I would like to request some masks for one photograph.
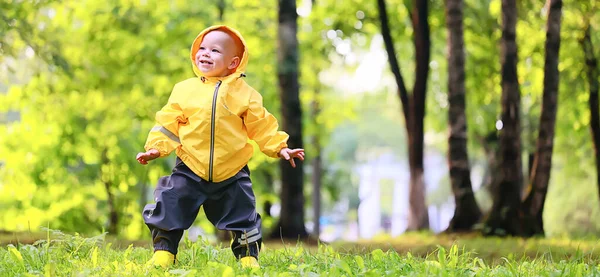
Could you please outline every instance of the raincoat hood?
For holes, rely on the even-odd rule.
[[[190,56],[193,67],[194,73],[199,77],[203,77],[204,73],[197,68],[195,61],[195,56],[200,47],[202,41],[205,35],[211,31],[218,30],[222,30],[226,32],[234,35],[238,38],[241,43],[243,47],[243,52],[240,63],[235,72],[228,76],[234,75],[238,76],[244,74],[246,67],[248,63],[248,52],[247,45],[240,32],[233,28],[223,25],[215,25],[210,27],[209,27],[200,32],[193,42],[191,48]]]

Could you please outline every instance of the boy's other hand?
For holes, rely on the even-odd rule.
[[[294,158],[299,158],[302,162],[304,159],[304,149],[294,149],[284,148],[280,150],[279,155],[282,158],[289,161],[292,167],[296,167],[295,163]]]
[[[160,155],[159,151],[155,149],[151,149],[146,152],[141,152],[137,154],[136,159],[139,163],[144,165],[148,164],[148,161],[158,158]]]

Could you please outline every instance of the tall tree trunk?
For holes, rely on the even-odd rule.
[[[217,3],[218,17],[220,22],[224,21],[224,14],[226,6],[225,0],[219,0]]]
[[[562,0],[548,0],[548,13],[545,51],[544,83],[542,109],[540,119],[538,136],[528,192],[525,200],[523,204],[523,213],[524,217],[522,223],[524,236],[540,235],[544,235],[543,220],[542,215],[551,172],[553,148],[553,143],[555,128],[559,83],[559,72],[558,67],[560,39]]]
[[[107,228],[107,232],[113,235],[118,235],[118,220],[119,222],[118,213],[116,209],[114,196],[112,193],[111,189],[113,185],[113,178],[106,173],[102,173],[102,181],[104,185],[107,195],[107,203],[109,210],[109,220]],[[108,166],[110,163],[107,153],[108,149],[103,149],[101,156],[102,165]]]
[[[521,203],[521,190],[523,179],[521,152],[520,121],[520,92],[517,73],[517,55],[516,32],[517,13],[516,0],[502,0],[502,30],[501,49],[502,79],[502,113],[501,118],[503,125],[500,135],[500,170],[498,186],[494,192],[492,209],[485,223],[484,233],[490,235],[520,234],[519,214]]]
[[[312,195],[314,226],[312,235],[318,240],[320,236],[320,227],[321,205],[322,172],[323,172],[321,152],[320,135],[321,132],[317,131],[312,138],[312,143],[315,150],[315,156],[312,162],[312,175],[313,191]],[[315,98],[312,103],[311,118],[312,116],[314,126],[319,126],[317,118],[320,113],[319,95],[320,88],[315,88]]]
[[[479,221],[481,213],[474,196],[470,175],[470,168],[467,147],[467,122],[465,112],[466,108],[465,99],[465,63],[463,29],[463,0],[446,0],[446,22],[448,30],[448,43],[449,47],[448,64],[449,77],[448,81],[449,117],[449,123],[450,129],[448,141],[449,145],[448,161],[450,174],[450,179],[455,201],[455,210],[454,215],[449,224],[447,231],[467,231],[472,229],[473,225]]]
[[[299,96],[299,89],[298,74],[299,70],[297,28],[296,0],[279,0],[278,27],[278,81],[280,95],[283,129],[290,135],[288,143],[290,147],[303,148],[302,135],[302,114]],[[280,166],[282,177],[281,200],[282,205],[278,226],[272,236],[296,239],[308,237],[304,222],[303,167],[303,163],[297,163],[295,168],[291,167],[288,161],[281,159]]]
[[[428,21],[428,1],[413,0],[412,5],[411,17],[413,28],[413,41],[415,48],[416,70],[416,76],[413,91],[409,98],[408,92],[405,86],[395,54],[394,45],[389,26],[385,0],[377,0],[382,34],[391,69],[397,84],[399,97],[401,101],[407,131],[410,174],[408,230],[429,229],[429,219],[425,199],[425,186],[423,177],[424,171],[423,157],[424,143],[424,125],[426,89],[429,70],[430,50],[431,45]]]
[[[429,229],[429,220],[427,208],[425,201],[424,166],[424,128],[425,104],[430,57],[430,49],[431,45],[428,21],[428,1],[414,0],[413,3],[412,21],[414,32],[414,40],[416,63],[416,76],[413,90],[411,110],[412,115],[411,126],[411,136],[409,136],[409,161],[411,174],[409,190],[409,204],[410,208],[409,212],[408,225],[409,230]]]
[[[593,141],[595,156],[598,192],[600,196],[600,121],[599,100],[599,96],[600,80],[599,82],[600,73],[598,67],[598,61],[595,54],[591,37],[591,25],[587,22],[584,35],[580,42],[584,51],[587,77],[588,81],[590,94],[588,103],[591,115],[591,120],[590,125]]]
[[[491,197],[492,196],[494,191],[497,186],[493,183],[501,178],[498,177],[499,168],[497,156],[498,156],[498,135],[496,131],[488,133],[485,137],[479,137],[479,141],[483,148],[485,154],[486,160],[486,164],[481,182],[480,189],[485,189]]]
[[[139,196],[138,205],[139,205],[138,209],[139,211],[143,211],[145,205],[148,201],[147,184],[148,174],[143,174],[141,178],[138,183],[140,189],[139,194],[140,198]],[[140,224],[139,229],[140,233],[146,233],[148,229],[146,225],[144,224]]]
[[[323,171],[320,144],[318,141],[318,138],[313,138],[313,144],[315,147],[319,147],[313,161],[312,168],[313,166],[313,174],[312,178],[313,186],[313,193],[312,197],[313,207],[313,212],[314,224],[313,235],[315,239],[319,239],[320,235],[320,229],[321,203],[322,171]]]

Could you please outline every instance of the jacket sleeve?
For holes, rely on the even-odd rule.
[[[167,103],[162,109],[156,113],[155,119],[156,123],[149,133],[149,134],[144,147],[147,151],[150,149],[155,149],[159,151],[161,157],[169,155],[174,150],[181,145],[179,137],[179,127],[182,125],[187,124],[187,120],[180,105],[175,101],[176,99],[175,95],[177,91],[175,87]]]
[[[282,131],[278,131],[279,126],[276,118],[263,107],[262,96],[257,92],[253,90],[251,93],[249,106],[244,117],[244,123],[247,129],[249,138],[255,141],[258,145],[261,151],[268,156],[276,158],[282,148],[288,147],[287,143],[289,136],[288,134]]]

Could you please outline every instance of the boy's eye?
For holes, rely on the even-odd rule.
[[[212,53],[213,52],[219,53],[219,50],[215,49],[212,49]]]
[[[200,47],[199,50],[204,50],[206,48],[204,47]]]

